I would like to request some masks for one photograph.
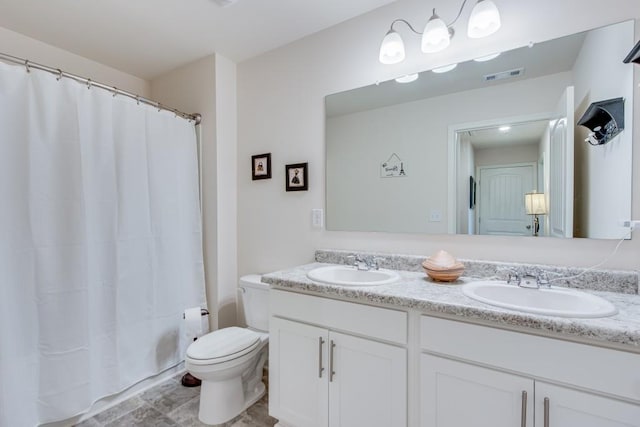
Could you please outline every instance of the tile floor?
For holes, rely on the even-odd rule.
[[[180,383],[181,374],[160,384],[94,416],[77,425],[77,427],[135,427],[198,427],[209,426],[198,420],[199,397],[200,387],[190,388],[183,387]],[[263,398],[233,420],[219,427],[271,427],[278,421],[268,415],[268,398],[266,394]]]

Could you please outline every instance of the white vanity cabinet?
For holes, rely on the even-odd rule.
[[[279,420],[279,426],[298,427],[407,426],[407,312],[368,306],[272,289],[270,297],[271,303],[269,358],[269,413]]]
[[[576,390],[571,388],[557,386],[536,380],[535,384],[536,396],[535,427],[560,427],[564,426],[595,427],[640,427],[640,405],[636,405],[614,399]]]
[[[422,354],[420,362],[421,368],[420,380],[421,390],[421,427],[432,427],[490,426],[495,427],[533,426],[533,411],[534,383],[531,379],[427,354]]]
[[[298,322],[271,317],[270,322],[269,353],[269,413],[280,420],[286,420],[293,426],[326,427],[328,423],[328,396],[327,389],[328,379],[326,370],[328,330]]]
[[[420,388],[421,392],[420,423],[422,427],[454,427],[466,425],[499,427],[504,426],[543,427],[640,427],[640,354],[619,351],[454,321],[422,316],[421,325]]]

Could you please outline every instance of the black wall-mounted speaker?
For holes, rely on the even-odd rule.
[[[587,141],[593,145],[599,145],[606,144],[624,129],[624,98],[619,98],[611,99],[592,103],[587,109],[577,124],[586,127],[592,131]]]
[[[640,40],[634,47],[623,61],[624,63],[628,63],[633,62],[637,64],[640,64]]]

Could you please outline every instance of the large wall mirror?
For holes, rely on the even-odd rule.
[[[619,240],[629,234],[623,223],[631,216],[633,66],[621,62],[634,44],[634,21],[628,21],[482,58],[419,73],[413,82],[401,83],[394,80],[326,96],[326,229],[337,231],[373,231],[441,234],[445,233],[602,238]],[[624,130],[605,144],[593,145],[588,142],[590,130],[577,124],[592,103],[622,97],[624,106]]]

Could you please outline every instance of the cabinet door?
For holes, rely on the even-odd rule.
[[[353,427],[357,426],[378,427],[401,427],[407,424],[407,358],[406,349],[382,343],[330,331],[329,342],[330,373],[332,366],[333,374],[329,373],[329,410],[331,427]]]
[[[536,427],[636,427],[640,426],[640,406],[575,390],[539,382],[535,383],[536,402]],[[548,421],[545,423],[545,399],[548,399]]]
[[[508,427],[521,426],[533,427],[533,394],[534,388],[532,380],[522,377],[426,354],[422,354],[420,364],[421,374],[421,427],[451,427],[474,426]]]
[[[278,318],[272,317],[270,321],[269,354],[269,413],[286,425],[310,427],[328,427],[328,384],[327,365],[328,330]]]

